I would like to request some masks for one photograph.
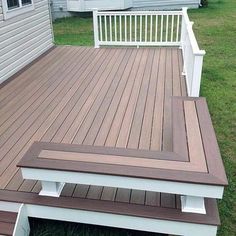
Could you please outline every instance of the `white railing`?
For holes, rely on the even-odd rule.
[[[183,8],[182,12],[183,12],[182,20],[181,37],[182,52],[183,56],[183,62],[184,66],[183,71],[186,78],[187,89],[188,95],[194,97],[199,97],[201,79],[203,62],[203,58],[205,54],[205,50],[200,50],[196,39],[192,28],[193,24],[189,19],[187,12],[187,8]]]
[[[180,46],[180,32],[182,11],[136,11],[103,12],[94,11],[93,13],[94,25],[95,47],[102,45],[132,46]]]
[[[188,95],[195,97],[199,96],[202,69],[203,57],[205,55],[205,51],[199,49],[197,42],[192,29],[193,24],[189,19],[187,13],[187,8],[183,8],[183,11],[119,11],[115,12],[107,11],[108,12],[93,11],[94,36],[95,48],[102,46],[181,46],[183,53],[183,72],[186,77],[186,80]]]

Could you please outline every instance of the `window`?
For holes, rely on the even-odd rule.
[[[32,1],[34,0],[3,0],[3,5],[4,19],[7,19],[18,15],[32,10],[34,9],[33,3]]]

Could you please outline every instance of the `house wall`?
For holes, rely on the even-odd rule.
[[[0,21],[4,20],[3,19],[3,13],[2,4],[2,0],[0,0]]]
[[[50,18],[49,12],[48,1],[46,0],[33,0],[34,2],[35,9],[29,12],[4,20],[2,8],[2,0],[0,0],[0,68],[0,84],[25,66],[53,46],[53,37]]]
[[[184,6],[186,6],[192,8],[197,8],[199,5],[200,0],[129,0],[131,3],[127,5],[134,7],[131,9],[136,10],[151,10],[170,9],[180,9]],[[73,14],[72,12],[68,12],[67,7],[67,0],[51,0],[51,3],[53,19],[59,18],[67,16],[71,16]],[[91,6],[95,1],[97,5],[99,1],[101,1],[101,7],[104,3],[104,0],[71,0],[75,5],[76,3],[77,7],[73,8],[73,11],[77,11],[77,10],[74,9],[81,9],[77,12],[82,11],[87,11],[86,7]],[[118,1],[114,0],[110,0],[108,1],[113,1],[114,5],[116,4],[120,4]],[[119,10],[119,7],[117,7],[117,10]]]
[[[142,10],[143,9],[150,9],[154,10],[163,9],[180,9],[184,6],[192,8],[197,8],[199,5],[200,0],[133,0],[133,7],[135,10],[138,9]]]
[[[58,18],[67,17],[72,15],[72,13],[68,12],[67,9],[67,0],[50,0],[50,3],[52,15],[53,20]]]

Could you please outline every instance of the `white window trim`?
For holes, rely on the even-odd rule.
[[[8,9],[7,0],[2,0],[2,4],[3,10],[4,20],[6,20],[27,12],[31,11],[35,9],[33,0],[30,1],[33,3],[23,6],[21,0],[18,0],[20,6],[14,9]]]

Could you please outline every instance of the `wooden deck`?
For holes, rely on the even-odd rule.
[[[182,66],[180,50],[176,49],[97,49],[82,47],[58,47],[33,65],[8,84],[1,89],[0,100],[1,109],[0,144],[0,170],[1,178],[0,185],[2,189],[37,192],[39,188],[38,184],[30,181],[23,181],[16,165],[34,141],[81,144],[101,146],[124,147],[138,149],[172,151],[171,106],[171,96],[186,96],[185,84],[181,77]],[[99,189],[96,194],[103,190]]]
[[[112,207],[120,214],[142,215],[155,218],[155,206],[159,209],[158,217],[165,219],[216,225],[220,223],[215,200],[206,200],[207,215],[201,216],[180,212],[180,196],[172,194],[117,188],[69,184],[64,187],[61,198],[54,200],[37,196],[41,188],[39,181],[23,180],[20,169],[16,166],[30,147],[35,141],[68,144],[79,144],[106,147],[138,150],[156,152],[174,152],[176,148],[174,139],[179,138],[173,133],[172,96],[187,96],[185,81],[182,76],[182,58],[181,51],[177,48],[105,48],[97,49],[85,47],[70,47],[64,46],[55,48],[19,73],[8,83],[3,86],[0,90],[0,200],[23,202],[31,204],[58,206],[77,208],[86,207],[90,210],[110,212]],[[183,155],[180,161],[186,164],[189,160],[189,155]],[[90,207],[90,199],[94,200],[94,205]],[[101,200],[106,201],[108,205],[100,204]],[[162,208],[169,209],[168,210],[164,213]],[[207,172],[205,165],[202,171]]]

